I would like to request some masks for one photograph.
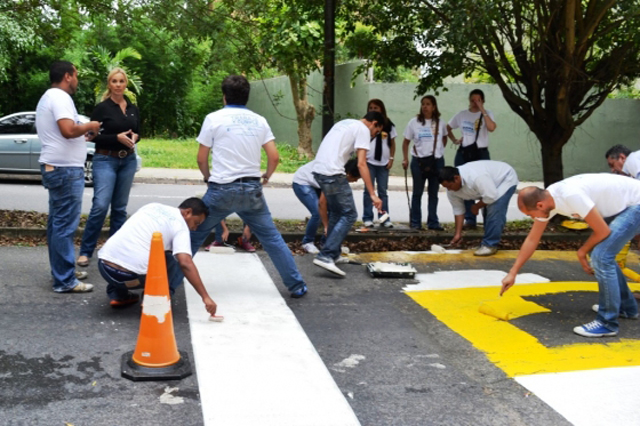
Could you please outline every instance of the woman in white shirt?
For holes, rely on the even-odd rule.
[[[389,213],[387,189],[389,177],[389,171],[393,164],[395,149],[395,138],[397,134],[394,124],[387,116],[384,103],[378,99],[372,99],[368,102],[367,111],[376,111],[381,113],[385,119],[385,123],[382,130],[371,142],[369,151],[367,153],[367,163],[372,183],[377,189],[378,196],[382,201],[383,204],[382,211],[377,212],[380,217],[384,212]],[[365,189],[363,196],[363,222],[365,227],[373,227],[373,209],[370,195]],[[392,228],[393,224],[389,218],[381,225],[387,228]]]
[[[444,157],[444,149],[446,145],[448,133],[445,120],[441,119],[436,98],[431,95],[426,95],[421,100],[421,106],[418,115],[410,120],[405,129],[403,145],[403,166],[405,170],[409,167],[408,154],[409,145],[413,141],[413,146],[411,150],[412,158],[410,166],[413,180],[413,189],[410,218],[410,227],[416,229],[421,229],[422,216],[421,201],[425,186],[428,181],[428,211],[427,228],[433,230],[442,231],[437,214],[439,184],[438,175],[440,169],[445,166]]]

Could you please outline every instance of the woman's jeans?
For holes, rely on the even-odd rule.
[[[111,206],[109,237],[119,230],[127,218],[126,210],[130,192],[137,166],[135,153],[123,158],[117,158],[96,153],[93,158],[93,172],[94,184],[92,205],[83,236],[79,254],[90,258],[94,251],[107,214]]]
[[[591,264],[594,269],[599,288],[599,310],[596,318],[612,331],[618,331],[618,315],[623,313],[631,317],[639,313],[637,303],[618,264],[615,260],[616,255],[623,247],[629,241],[636,235],[640,233],[640,204],[628,208],[616,216],[609,224],[610,232],[609,236],[594,247],[591,253]]]
[[[476,226],[477,222],[477,217],[471,211],[471,206],[476,202],[473,200],[467,200],[464,202],[465,206],[465,224],[472,226]],[[454,160],[454,166],[457,167],[461,165],[465,164],[463,154],[460,146],[456,152]],[[479,152],[480,157],[479,160],[490,160],[490,154],[487,148],[481,148]]]
[[[377,192],[378,196],[382,201],[382,210],[389,213],[387,189],[388,189],[389,171],[386,166],[378,166],[367,163],[372,183],[375,189],[377,186]],[[369,221],[373,221],[374,216],[373,213],[373,204],[370,195],[365,187],[363,194],[363,222]],[[382,214],[378,213],[379,218]]]
[[[410,165],[413,183],[413,188],[410,217],[410,227],[418,229],[421,228],[422,217],[421,204],[422,196],[424,192],[425,185],[428,181],[428,211],[427,228],[436,228],[440,226],[439,220],[437,214],[439,183],[438,172],[444,167],[445,163],[444,156],[436,160],[436,170],[427,176],[422,173],[417,159],[413,156]]]
[[[311,214],[311,216],[307,224],[305,235],[302,241],[302,244],[313,243],[315,240],[316,234],[321,220],[319,212],[318,202],[319,198],[320,190],[309,185],[301,185],[294,182],[292,186],[294,193]]]
[[[357,219],[357,212],[354,201],[352,190],[348,182],[346,175],[339,175],[327,176],[315,173],[314,176],[327,200],[327,205],[329,220],[327,238],[325,243],[319,253],[316,257],[320,260],[327,262],[331,262],[339,258],[341,253],[341,245]]]

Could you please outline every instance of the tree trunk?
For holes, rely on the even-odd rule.
[[[548,132],[548,136],[543,136],[537,135],[541,146],[542,165],[543,171],[544,186],[545,188],[552,184],[561,180],[564,178],[563,171],[562,151],[564,146],[568,141],[574,130],[569,131],[562,131]]]
[[[308,102],[306,85],[307,81],[306,78],[300,78],[290,75],[289,77],[298,124],[298,153],[300,159],[304,158],[311,159],[314,157],[312,142],[311,126],[315,116],[315,107]]]

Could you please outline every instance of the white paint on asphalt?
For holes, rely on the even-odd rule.
[[[437,271],[433,273],[417,274],[414,278],[420,282],[414,285],[408,285],[402,289],[407,292],[411,291],[442,290],[461,288],[484,287],[501,286],[501,281],[507,274],[506,272],[497,270],[457,270],[455,271]],[[518,274],[516,278],[516,283],[521,284],[528,284],[549,282],[549,279],[536,274],[526,273],[524,274]]]
[[[294,315],[281,296],[257,255],[244,253],[223,255],[201,252],[194,259],[209,293],[218,305],[218,314],[226,317],[223,323],[208,322],[208,315],[200,298],[190,285],[186,283],[187,304],[202,407],[205,425],[246,426],[347,426],[360,424],[353,411]]]
[[[172,393],[177,391],[180,389],[176,387],[172,387],[166,386],[164,392],[159,399],[161,403],[170,405],[183,404],[185,399],[182,397],[172,395]]]
[[[533,375],[516,377],[516,381],[529,390],[576,426],[627,425],[640,425],[640,398],[638,394],[638,383],[640,383],[640,366],[615,368],[558,373]]]
[[[353,354],[347,358],[339,362],[334,364],[333,370],[344,373],[345,372],[344,368],[354,368],[362,361],[366,359],[365,355]]]

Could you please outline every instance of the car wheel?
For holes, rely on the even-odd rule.
[[[85,162],[84,167],[84,176],[85,186],[89,186],[87,187],[93,186],[93,165],[92,156],[88,156]]]

